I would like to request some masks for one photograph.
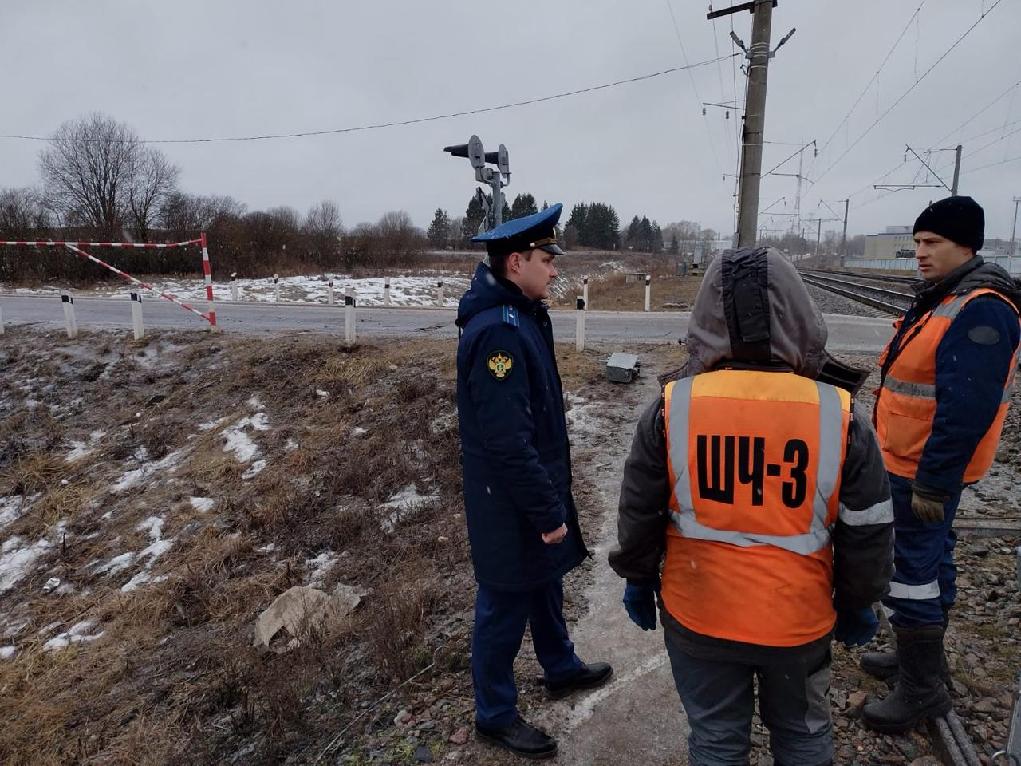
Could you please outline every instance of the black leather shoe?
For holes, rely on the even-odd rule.
[[[552,758],[557,754],[558,747],[555,739],[536,727],[528,723],[519,716],[507,727],[496,728],[486,727],[475,723],[476,736],[480,740],[508,750],[523,757],[536,760],[542,760]]]
[[[600,662],[585,665],[569,678],[555,682],[546,682],[545,685],[550,697],[554,699],[559,699],[567,696],[578,690],[595,688],[604,684],[612,675],[612,668],[609,664]]]

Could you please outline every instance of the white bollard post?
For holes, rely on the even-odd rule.
[[[645,298],[644,311],[649,313],[651,304],[651,275],[646,274],[645,279]]]
[[[278,274],[273,274],[274,293],[273,302],[279,302],[279,285]]]
[[[335,300],[334,283],[332,279],[328,281],[328,305],[335,305]]]
[[[135,340],[141,340],[144,336],[143,313],[142,314],[141,294],[137,292],[130,292],[131,304],[132,326]]]
[[[589,279],[586,275],[583,279],[583,293],[582,297],[584,301],[587,310],[590,306],[589,301]]]
[[[436,282],[437,292],[437,306],[442,307],[444,304],[444,287],[443,280],[441,279]]]
[[[586,301],[580,295],[577,299],[577,315],[576,338],[576,351],[583,351],[585,346],[585,325]]]
[[[356,340],[355,311],[355,298],[353,294],[349,294],[345,289],[345,342],[348,344],[354,344]]]
[[[383,296],[383,302],[385,306],[391,306],[391,289],[390,280],[387,276],[384,281]]]
[[[73,296],[67,291],[61,293],[61,297],[65,318],[67,333],[69,339],[73,339],[77,337],[78,330],[73,302]]]
[[[2,306],[0,306],[0,335],[4,335],[5,331],[4,327],[3,316]]]
[[[231,300],[234,302],[238,302],[239,298],[239,289],[236,278],[237,276],[235,271],[231,275]]]

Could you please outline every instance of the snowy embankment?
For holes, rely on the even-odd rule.
[[[381,306],[385,304],[384,290],[387,280],[390,286],[390,305],[398,307],[440,306],[438,281],[443,281],[443,307],[455,307],[471,280],[467,274],[437,274],[427,275],[403,275],[384,277],[355,278],[343,274],[279,277],[277,284],[272,277],[256,279],[237,279],[233,284],[237,286],[239,300],[257,302],[328,303],[329,281],[333,281],[335,300],[342,304],[345,290],[351,290],[359,306]],[[200,302],[205,300],[205,288],[202,279],[161,278],[156,277],[138,277],[150,284],[159,292],[167,292],[184,300]],[[74,290],[76,294],[89,297],[101,297],[129,299],[130,293],[139,288],[131,283],[120,282],[100,285],[86,290]],[[10,288],[0,282],[0,291],[21,295],[57,295],[63,289],[55,284],[34,288]],[[228,301],[232,299],[232,282],[217,281],[213,283],[214,301]]]

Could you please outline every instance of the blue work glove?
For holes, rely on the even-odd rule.
[[[655,596],[659,589],[658,586],[648,585],[640,585],[627,583],[623,598],[623,602],[630,618],[635,624],[643,630],[655,630],[657,626],[657,613]]]
[[[870,606],[857,610],[849,610],[838,611],[834,634],[835,640],[843,642],[846,647],[862,646],[868,643],[876,634],[878,630],[879,621],[874,611]]]

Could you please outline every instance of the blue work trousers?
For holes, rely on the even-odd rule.
[[[471,663],[476,706],[476,722],[486,727],[502,727],[512,724],[517,714],[517,690],[514,679],[513,665],[524,635],[526,624],[530,627],[535,653],[548,681],[556,682],[569,677],[584,666],[574,651],[563,614],[563,596],[562,581],[558,578],[542,587],[524,592],[498,591],[480,584],[476,598]]]
[[[911,508],[912,480],[890,474],[895,526],[895,540],[894,573],[890,585],[890,593],[883,601],[892,624],[898,627],[913,629],[925,626],[945,624],[945,614],[954,603],[956,596],[956,570],[953,554],[957,539],[953,524],[960,499],[960,492],[952,496],[944,503],[944,518],[942,522],[929,523],[918,520]]]

